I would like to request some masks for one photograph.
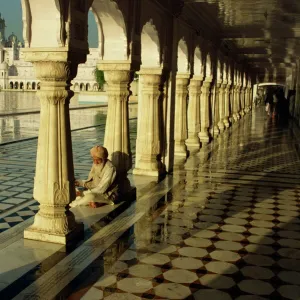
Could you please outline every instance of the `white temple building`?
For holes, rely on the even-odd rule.
[[[19,40],[17,36],[13,33],[6,38],[5,27],[6,29],[5,20],[0,13],[0,90],[5,89],[28,90],[35,90],[39,89],[40,82],[37,80],[32,63],[24,61],[22,49],[24,48],[24,43]],[[95,79],[94,72],[96,68],[97,61],[99,54],[98,48],[91,48],[86,63],[78,65],[77,77],[72,82],[74,91],[77,92],[83,91],[87,92],[94,91],[98,91],[98,85]]]

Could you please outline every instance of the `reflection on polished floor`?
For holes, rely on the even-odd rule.
[[[7,92],[0,92],[0,145],[12,142],[17,140],[32,139],[37,138],[39,132],[40,122],[40,103],[35,92]],[[77,130],[90,127],[99,126],[105,126],[107,111],[107,105],[80,105],[78,98],[78,93],[71,99],[70,108],[70,114],[71,130]],[[133,119],[137,117],[137,106],[136,102],[130,102],[129,107],[129,118]]]
[[[159,183],[142,181],[143,177],[129,177],[137,185],[137,201],[132,203],[122,203],[114,207],[105,207],[96,209],[84,208],[73,209],[77,219],[85,223],[85,240],[68,252],[59,245],[23,240],[21,231],[32,222],[32,210],[16,211],[15,216],[5,217],[0,212],[1,224],[25,216],[30,216],[25,220],[0,233],[0,299],[118,299],[214,299],[218,300],[235,299],[300,299],[300,241],[299,198],[300,160],[298,152],[300,131],[292,126],[281,128],[267,116],[261,107],[234,125],[213,143],[191,158],[171,176]],[[80,157],[86,149],[79,149],[79,143],[74,146],[76,172],[81,168],[81,175],[88,172],[89,162],[84,160],[80,162]],[[12,166],[14,159],[17,164],[15,171],[23,165],[7,151],[6,158]],[[16,176],[20,186],[32,180],[24,176]],[[32,167],[33,157],[24,161],[24,169]],[[94,143],[91,132],[84,147]],[[7,202],[13,195],[4,195],[0,194]],[[22,208],[27,209],[32,203]],[[4,161],[0,166],[4,169]]]

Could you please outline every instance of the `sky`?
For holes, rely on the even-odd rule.
[[[6,29],[6,39],[13,31],[17,35],[20,40],[23,40],[22,35],[22,19],[21,0],[0,0],[0,9],[1,17],[5,19],[7,28]],[[89,11],[89,41],[90,47],[98,47],[98,37],[96,23],[93,14]]]

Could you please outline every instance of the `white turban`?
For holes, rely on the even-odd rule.
[[[107,159],[108,157],[108,152],[106,148],[102,146],[94,146],[90,151],[92,157],[96,157],[102,159]]]

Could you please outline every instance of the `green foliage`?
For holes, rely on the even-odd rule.
[[[99,86],[99,89],[102,90],[103,90],[103,87],[106,82],[105,80],[104,73],[103,71],[98,69],[97,67],[94,72],[95,78],[95,79],[97,82]]]
[[[134,73],[134,79],[138,79],[137,80],[139,79],[139,75],[136,73]]]

